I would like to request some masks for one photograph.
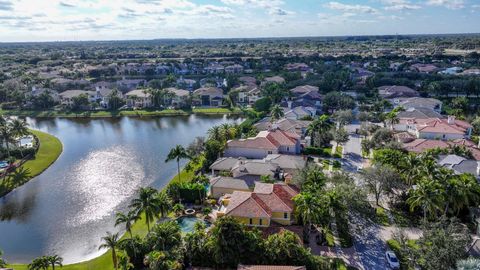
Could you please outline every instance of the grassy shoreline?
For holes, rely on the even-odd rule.
[[[113,269],[112,257],[110,249],[108,251],[101,255],[93,259],[77,263],[65,265],[60,269],[69,270],[82,270]],[[137,235],[143,238],[147,233],[147,227],[144,221],[144,215],[142,214],[141,218],[133,224],[132,229],[132,233],[134,236]],[[194,169],[188,171],[183,168],[180,174],[182,181],[185,179],[191,179],[194,175]],[[8,264],[6,268],[11,268],[15,270],[28,270],[28,264]],[[165,187],[166,188],[172,183],[178,181],[178,174],[173,176]],[[122,239],[128,238],[130,236],[128,234],[124,233],[121,238]]]
[[[111,111],[73,111],[35,110],[0,110],[0,115],[29,117],[46,118],[53,118],[57,117],[64,118],[107,118],[122,117],[126,116],[131,117],[143,117],[166,116],[187,116],[192,114],[205,115],[222,115],[226,114],[235,115],[243,114],[241,110],[237,108],[233,109],[221,108],[195,108],[191,110],[176,110],[172,109],[160,110],[133,110]]]
[[[32,179],[40,174],[53,164],[59,157],[63,150],[63,146],[60,140],[53,135],[36,130],[30,130],[30,132],[36,136],[40,142],[40,146],[37,152],[34,157],[23,164],[22,167],[30,172],[30,176],[24,182],[19,185],[12,186],[11,189],[7,190],[5,194],[0,194],[0,198],[12,191],[16,188],[23,185]]]

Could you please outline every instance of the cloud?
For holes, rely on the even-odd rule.
[[[221,0],[224,4],[231,5],[245,6],[267,8],[271,8],[279,6],[284,4],[285,3],[281,0]]]
[[[0,10],[6,11],[10,11],[13,10],[13,3],[9,1],[0,1]]]
[[[449,9],[461,9],[465,7],[465,3],[464,0],[428,0],[427,3],[427,5],[436,6],[441,6],[445,7]]]
[[[270,9],[268,13],[271,15],[283,16],[290,15],[294,14],[294,12],[289,11],[282,9],[278,7]]]
[[[345,12],[356,12],[374,14],[372,13],[377,13],[377,10],[369,6],[363,5],[353,5],[345,4],[338,2],[330,2],[326,4],[326,7],[335,10],[337,10]]]
[[[382,2],[387,6],[383,8],[386,10],[397,11],[412,10],[416,10],[421,8],[421,6],[416,4],[412,4],[410,1],[404,0],[382,0]]]
[[[76,7],[76,5],[72,3],[61,1],[60,1],[59,5],[63,7],[69,7],[67,8]]]

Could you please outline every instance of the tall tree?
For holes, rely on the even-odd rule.
[[[330,129],[332,128],[333,124],[327,115],[321,115],[313,121],[310,124],[307,128],[307,132],[312,138],[312,142],[314,146],[319,147],[326,141],[321,138],[326,134],[327,134]]]
[[[181,145],[177,145],[173,148],[172,148],[167,156],[165,162],[170,162],[168,161],[176,160],[177,164],[177,168],[178,176],[179,181],[181,182],[180,168],[180,160],[183,159],[189,159],[190,157],[188,154],[186,149]]]
[[[52,270],[55,270],[55,266],[58,266],[63,267],[63,258],[57,255],[53,255],[49,256],[46,256],[46,259],[51,266],[52,268]]]
[[[112,234],[111,232],[107,232],[107,236],[102,237],[102,241],[103,243],[99,246],[99,250],[107,248],[107,249],[111,249],[112,253],[112,260],[115,270],[117,269],[118,265],[117,260],[118,262],[117,254],[116,252],[119,245],[119,235],[118,233]]]
[[[274,105],[271,110],[271,117],[272,121],[274,121],[278,120],[285,115],[282,108],[277,104],[278,105]]]
[[[117,226],[121,224],[125,224],[125,228],[128,233],[130,234],[130,238],[133,238],[132,232],[131,230],[133,225],[139,218],[137,211],[133,210],[131,210],[126,213],[127,214],[121,213],[117,213],[116,216],[115,226]]]
[[[157,197],[157,190],[150,187],[145,188],[140,188],[138,197],[132,200],[130,206],[133,209],[137,212],[137,215],[144,214],[145,216],[148,232],[150,232],[150,225],[154,218],[158,216],[159,201]]]
[[[171,199],[165,191],[160,191],[162,192],[158,192],[156,198],[158,202],[158,211],[159,211],[162,218],[166,216],[171,208],[173,204],[172,200]]]

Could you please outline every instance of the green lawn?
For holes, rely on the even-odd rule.
[[[52,135],[40,131],[34,130],[30,131],[39,139],[40,145],[39,149],[34,158],[26,162],[23,166],[26,169],[30,170],[31,177],[34,177],[38,175],[48,168],[59,156],[63,150],[63,146],[59,139]]]
[[[52,135],[42,132],[34,130],[30,130],[39,140],[40,146],[35,156],[31,159],[24,163],[22,167],[30,172],[29,176],[24,178],[21,180],[14,180],[11,176],[7,176],[7,177],[4,181],[0,181],[0,197],[8,193],[14,189],[24,184],[34,177],[40,174],[50,166],[58,157],[61,153],[63,149],[62,142],[61,144],[60,140]]]
[[[113,265],[111,255],[111,251],[107,251],[107,252],[100,256],[91,260],[79,263],[74,264],[66,265],[58,269],[71,270],[109,270],[113,269]],[[144,216],[143,213],[139,221],[133,224],[132,229],[133,235],[137,235],[143,238],[148,232],[146,224],[144,221]],[[194,176],[194,170],[187,171],[183,169],[180,174],[182,181],[189,179]],[[16,270],[28,270],[28,266],[25,264],[13,264],[7,266]],[[170,182],[178,181],[178,174],[172,178]],[[122,236],[122,239],[129,237],[127,233]]]

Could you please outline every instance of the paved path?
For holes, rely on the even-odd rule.
[[[358,254],[365,270],[369,270],[386,269],[386,262],[384,257],[386,250],[386,244],[382,238],[380,238],[382,229],[379,225],[367,220],[359,215],[352,214],[350,215],[351,233],[354,238],[354,247]]]

